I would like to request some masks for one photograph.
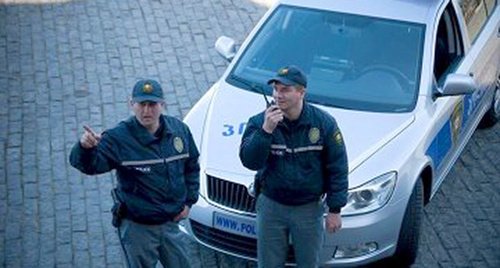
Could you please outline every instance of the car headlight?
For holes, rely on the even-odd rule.
[[[393,171],[382,175],[362,185],[348,191],[348,198],[346,206],[342,208],[342,215],[352,215],[368,213],[383,207],[389,200],[394,190],[396,183],[397,173]]]

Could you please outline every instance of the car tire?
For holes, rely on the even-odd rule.
[[[420,235],[423,212],[424,201],[423,190],[423,185],[422,178],[419,178],[413,190],[405,212],[399,235],[396,251],[392,259],[399,267],[404,266],[408,266],[414,263],[417,253]]]
[[[497,81],[497,85],[495,90],[493,100],[490,108],[485,114],[480,122],[478,127],[481,128],[488,128],[494,126],[500,119],[500,76]]]

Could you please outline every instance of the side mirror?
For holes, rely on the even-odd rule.
[[[217,39],[215,46],[216,51],[228,61],[231,61],[234,57],[236,55],[236,51],[235,42],[232,38],[224,36],[222,36]]]
[[[477,86],[472,77],[468,75],[460,74],[449,74],[446,78],[444,84],[442,88],[438,88],[438,96],[451,96],[468,94],[472,94],[476,90]]]

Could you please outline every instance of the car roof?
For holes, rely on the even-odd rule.
[[[378,17],[412,22],[425,24],[432,23],[432,18],[435,16],[429,16],[438,12],[440,6],[450,0],[363,0],[310,0],[306,1],[302,0],[280,0],[281,4],[297,6],[318,9],[322,9],[339,12]]]

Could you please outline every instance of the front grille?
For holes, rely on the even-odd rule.
[[[208,198],[214,202],[230,208],[251,213],[255,213],[255,199],[247,193],[247,189],[244,185],[228,181],[211,176],[207,174],[207,180]]]
[[[209,245],[222,250],[244,256],[249,258],[256,259],[257,257],[257,241],[256,239],[238,235],[226,232],[213,228],[204,225],[197,222],[191,219],[190,222],[194,235],[201,241]],[[295,261],[293,249],[292,245],[289,245],[288,257],[287,258],[287,263],[294,263]]]

